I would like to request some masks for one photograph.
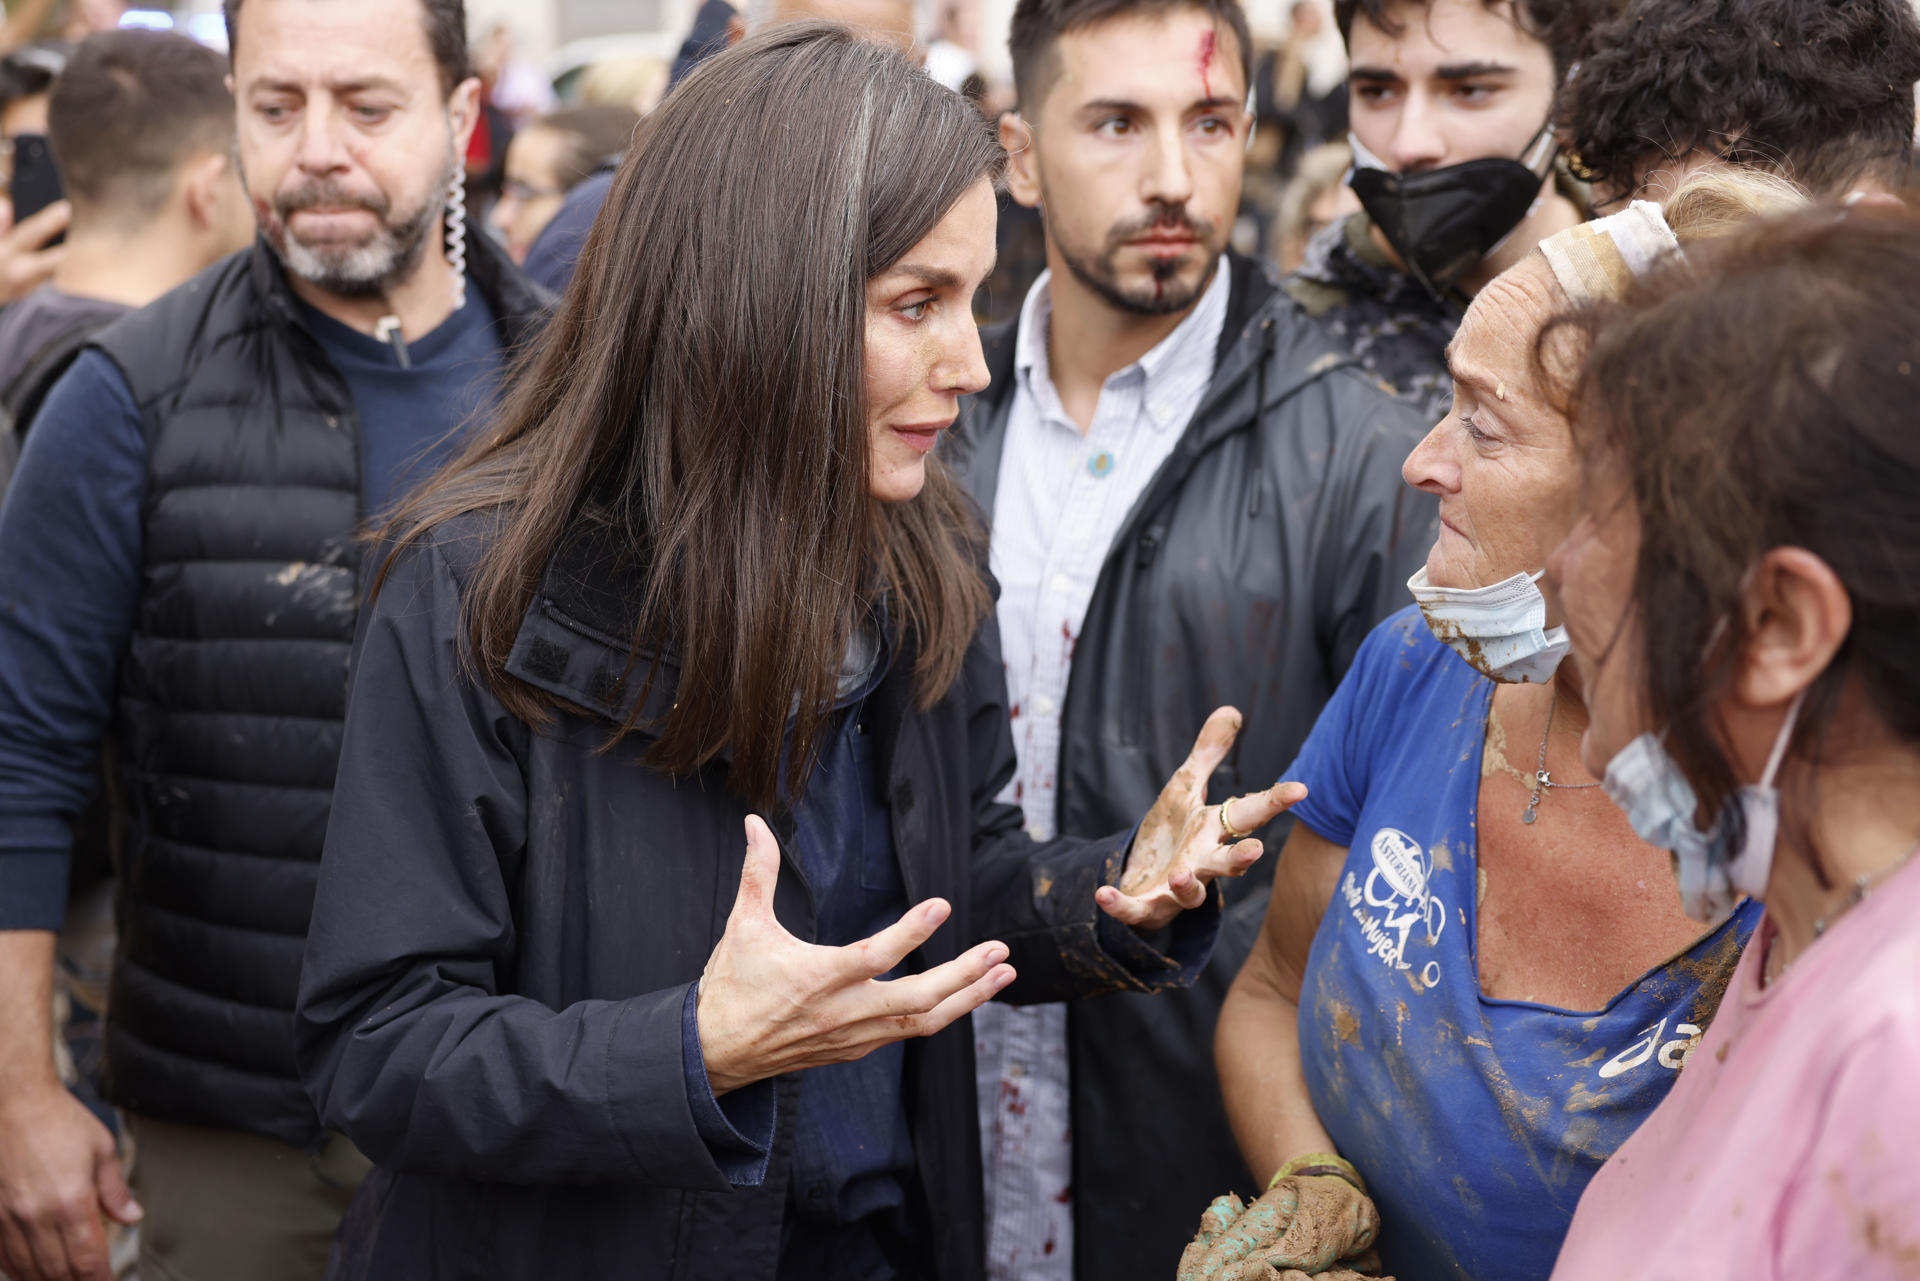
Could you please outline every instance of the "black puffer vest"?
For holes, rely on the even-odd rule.
[[[122,370],[141,415],[148,450],[141,595],[120,671],[113,746],[128,833],[120,881],[120,942],[110,997],[106,1071],[113,1098],[133,1111],[175,1121],[232,1126],[305,1146],[321,1133],[293,1062],[293,1009],[339,749],[350,648],[361,598],[360,422],[347,387],[304,324],[276,257],[263,243],[225,260],[104,333],[94,344]],[[473,236],[469,273],[500,319],[503,345],[530,335],[548,301],[481,236]]]

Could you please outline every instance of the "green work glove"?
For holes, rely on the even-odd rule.
[[[1379,1219],[1371,1200],[1344,1176],[1330,1173],[1288,1174],[1285,1167],[1267,1192],[1249,1207],[1233,1194],[1216,1199],[1203,1215],[1199,1231],[1182,1256],[1177,1281],[1292,1281],[1303,1276],[1325,1276],[1342,1280],[1365,1275],[1357,1269],[1376,1262],[1368,1256],[1378,1233]],[[1307,1168],[1319,1170],[1326,1166],[1312,1163]]]

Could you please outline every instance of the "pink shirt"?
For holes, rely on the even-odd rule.
[[[1735,972],[1725,1001],[1665,1101],[1601,1169],[1583,1193],[1552,1281],[1717,1281],[1867,1281],[1920,1278],[1920,859],[1897,871],[1844,915],[1773,984],[1762,990],[1758,977],[1774,929],[1765,917]]]

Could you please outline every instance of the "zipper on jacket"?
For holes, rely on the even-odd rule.
[[[1148,715],[1150,670],[1154,646],[1151,638],[1152,622],[1148,619],[1142,632],[1129,636],[1133,651],[1129,656],[1127,686],[1133,701],[1131,709],[1120,717],[1120,742],[1126,746],[1137,746],[1142,740]],[[1166,536],[1166,525],[1155,522],[1142,532],[1136,544],[1136,573],[1145,574],[1153,565]],[[1145,590],[1137,584],[1136,589]]]
[[[1251,459],[1248,512],[1249,519],[1257,519],[1261,512],[1264,483],[1264,456],[1262,420],[1266,406],[1267,367],[1274,353],[1272,317],[1268,316],[1261,321],[1262,335],[1255,373],[1256,383],[1253,424],[1251,435]]]

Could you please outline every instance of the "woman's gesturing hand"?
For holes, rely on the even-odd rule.
[[[1162,928],[1181,912],[1202,905],[1211,879],[1241,876],[1263,855],[1263,844],[1257,839],[1241,839],[1242,834],[1258,830],[1308,794],[1302,784],[1283,782],[1265,790],[1207,805],[1206,783],[1231,748],[1241,726],[1241,715],[1231,707],[1221,707],[1208,717],[1189,755],[1163,789],[1139,828],[1118,886],[1096,890],[1097,904],[1114,918],[1146,932]]]
[[[985,942],[952,960],[924,972],[888,981],[880,980],[933,934],[951,913],[948,902],[933,898],[912,908],[894,926],[843,948],[812,945],[793,936],[778,922],[773,908],[781,855],[774,836],[760,817],[749,816],[745,823],[748,844],[739,890],[724,932],[703,973],[696,1012],[702,1054],[715,1095],[784,1073],[823,1064],[855,1060],[888,1043],[935,1033],[989,1000],[1015,978],[1004,943]]]

